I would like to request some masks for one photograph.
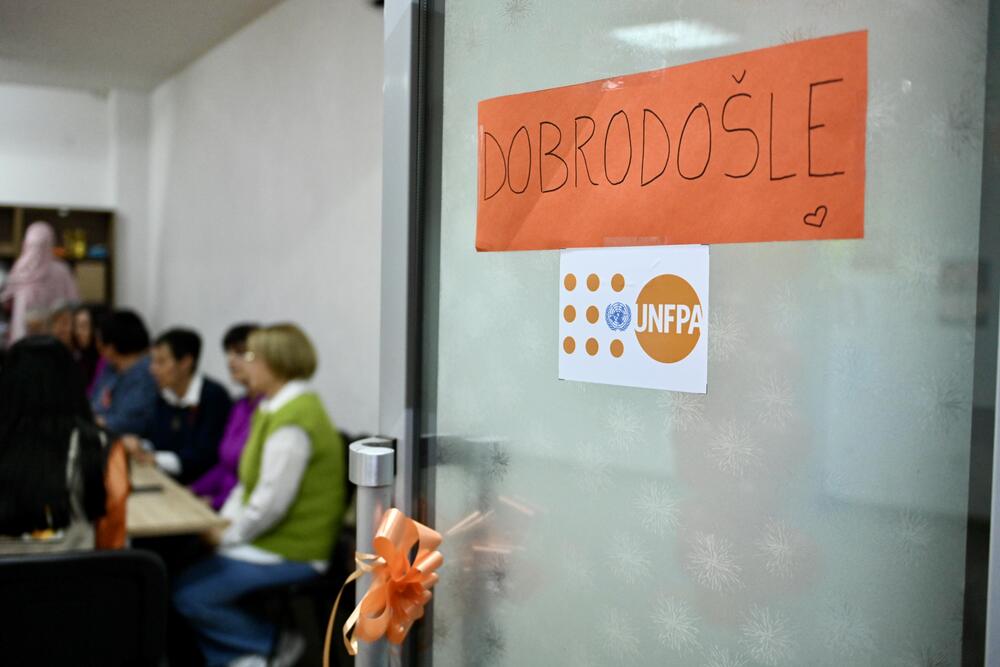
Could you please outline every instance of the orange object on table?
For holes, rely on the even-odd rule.
[[[126,509],[130,488],[127,456],[121,441],[112,444],[108,454],[105,472],[106,504],[106,514],[95,524],[95,549],[124,549],[127,535],[126,524]]]

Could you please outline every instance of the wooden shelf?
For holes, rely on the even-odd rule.
[[[73,269],[83,301],[100,303],[111,306],[114,302],[113,286],[114,282],[114,215],[113,211],[47,207],[11,204],[7,205],[0,204],[0,262],[8,269],[20,252],[25,231],[32,222],[45,221],[55,228],[57,246],[62,246],[67,238],[67,233],[82,232],[88,250],[96,244],[106,247],[107,255],[100,257],[61,257]]]
[[[17,235],[14,226],[14,213],[13,209],[0,209],[0,255],[6,255],[14,253],[16,249],[13,240]]]

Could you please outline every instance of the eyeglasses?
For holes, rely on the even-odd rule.
[[[254,352],[249,350],[244,352],[242,356],[243,360],[248,363],[252,363],[256,360],[256,356]]]

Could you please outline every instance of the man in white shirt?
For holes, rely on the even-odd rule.
[[[218,456],[218,445],[222,438],[232,403],[227,391],[218,383],[197,372],[197,366],[201,349],[201,339],[197,333],[189,329],[175,328],[162,333],[154,342],[152,349],[150,371],[160,390],[151,427],[146,433],[124,438],[125,447],[136,460],[154,463],[183,483],[190,483],[215,464]]]

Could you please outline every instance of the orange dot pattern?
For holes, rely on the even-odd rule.
[[[613,339],[608,347],[612,356],[616,358],[622,357],[624,353],[624,342],[619,339]],[[621,292],[625,287],[625,277],[619,273],[615,273],[610,280],[610,287],[616,292]],[[600,319],[600,310],[594,305],[590,305],[585,312],[586,320],[591,324],[597,324]],[[584,347],[588,355],[595,356],[599,353],[600,345],[596,338],[591,337],[586,340]],[[597,274],[592,273],[587,276],[586,282],[587,288],[594,293],[600,288],[601,280]],[[566,305],[563,311],[563,318],[568,323],[574,323],[578,314],[574,305]],[[562,340],[563,351],[568,354],[573,354],[576,349],[576,341],[574,337],[568,336]],[[569,273],[564,276],[563,283],[566,290],[573,291],[577,285],[577,278],[574,273]]]

